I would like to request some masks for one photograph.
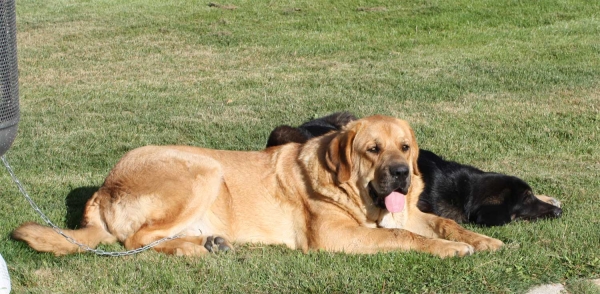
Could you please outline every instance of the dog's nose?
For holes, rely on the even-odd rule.
[[[389,167],[389,172],[391,176],[400,179],[402,179],[407,177],[409,173],[409,169],[407,165],[401,164],[397,164],[399,165],[393,165]]]
[[[554,218],[555,217],[560,217],[562,214],[562,209],[557,207],[558,208],[554,208],[553,211]]]

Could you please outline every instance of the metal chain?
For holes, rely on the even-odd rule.
[[[85,251],[92,252],[98,255],[115,257],[126,256],[136,254],[151,248],[161,243],[178,238],[182,237],[183,234],[163,238],[144,246],[133,250],[118,252],[108,252],[103,250],[90,248],[89,246],[80,243],[71,237],[65,234],[58,226],[54,225],[48,217],[44,214],[30,197],[14,173],[11,167],[8,163],[4,155],[0,157],[6,168],[13,180],[17,185],[20,191],[31,206],[49,226],[51,226],[56,232],[64,237],[68,241],[73,244],[78,246],[81,249]]]

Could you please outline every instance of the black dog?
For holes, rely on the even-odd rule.
[[[559,200],[543,195],[534,195],[530,186],[524,181],[516,177],[497,173],[485,172],[472,166],[445,160],[432,152],[420,148],[419,157],[417,163],[422,175],[425,187],[419,198],[417,206],[421,211],[452,219],[459,223],[473,223],[488,226],[503,225],[517,219],[527,219],[531,220],[547,217],[559,217],[562,213]],[[279,145],[292,142],[303,143],[311,138],[342,129],[349,122],[357,118],[347,112],[340,112],[306,122],[297,128],[284,125],[275,128],[271,133],[267,143],[267,147]]]

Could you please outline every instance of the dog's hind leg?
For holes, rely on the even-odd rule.
[[[211,252],[215,253],[221,251],[228,251],[234,248],[225,238],[218,236],[196,235],[185,235],[175,239],[163,242],[153,247],[153,249],[159,252],[176,255],[195,256],[200,256]],[[155,227],[148,226],[139,230],[132,236],[125,241],[125,247],[130,250],[144,246],[162,238],[172,235],[167,233],[168,230],[162,230]]]
[[[206,156],[199,156],[182,153],[175,153],[170,156],[180,161],[172,161],[169,172],[162,172],[161,177],[156,179],[147,179],[147,181],[161,183],[152,187],[150,197],[144,197],[143,204],[136,204],[137,210],[145,210],[142,225],[132,234],[123,239],[125,247],[130,250],[144,246],[162,238],[183,234],[182,237],[161,243],[153,248],[157,251],[169,254],[198,256],[220,249],[224,251],[233,248],[224,238],[209,236],[214,230],[207,216],[216,199],[222,194],[227,193],[223,180],[223,175],[220,163]],[[133,209],[128,207],[129,215]],[[124,222],[121,226],[127,226]]]
[[[159,252],[181,256],[202,256],[208,253],[226,252],[233,249],[233,246],[222,237],[214,236],[191,236],[187,237],[183,237],[167,241],[152,248]]]

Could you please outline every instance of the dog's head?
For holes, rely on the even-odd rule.
[[[474,192],[480,194],[476,198],[476,202],[474,212],[470,217],[475,223],[488,226],[503,225],[517,219],[533,220],[541,218],[552,218],[562,216],[562,209],[552,204],[542,201],[535,196],[530,186],[524,181],[516,177],[499,174],[489,174],[482,178],[480,187],[486,187]]]
[[[267,141],[266,147],[269,147],[281,145],[288,143],[305,143],[310,137],[304,132],[301,129],[285,125],[282,125],[277,127],[271,132]]]
[[[380,208],[395,212],[401,211],[404,207],[405,195],[409,193],[413,176],[420,175],[416,162],[419,150],[413,130],[406,121],[390,117],[380,116],[373,116],[354,121],[349,124],[331,140],[326,153],[326,161],[328,168],[334,172],[338,184],[347,183],[355,184],[363,200]]]

